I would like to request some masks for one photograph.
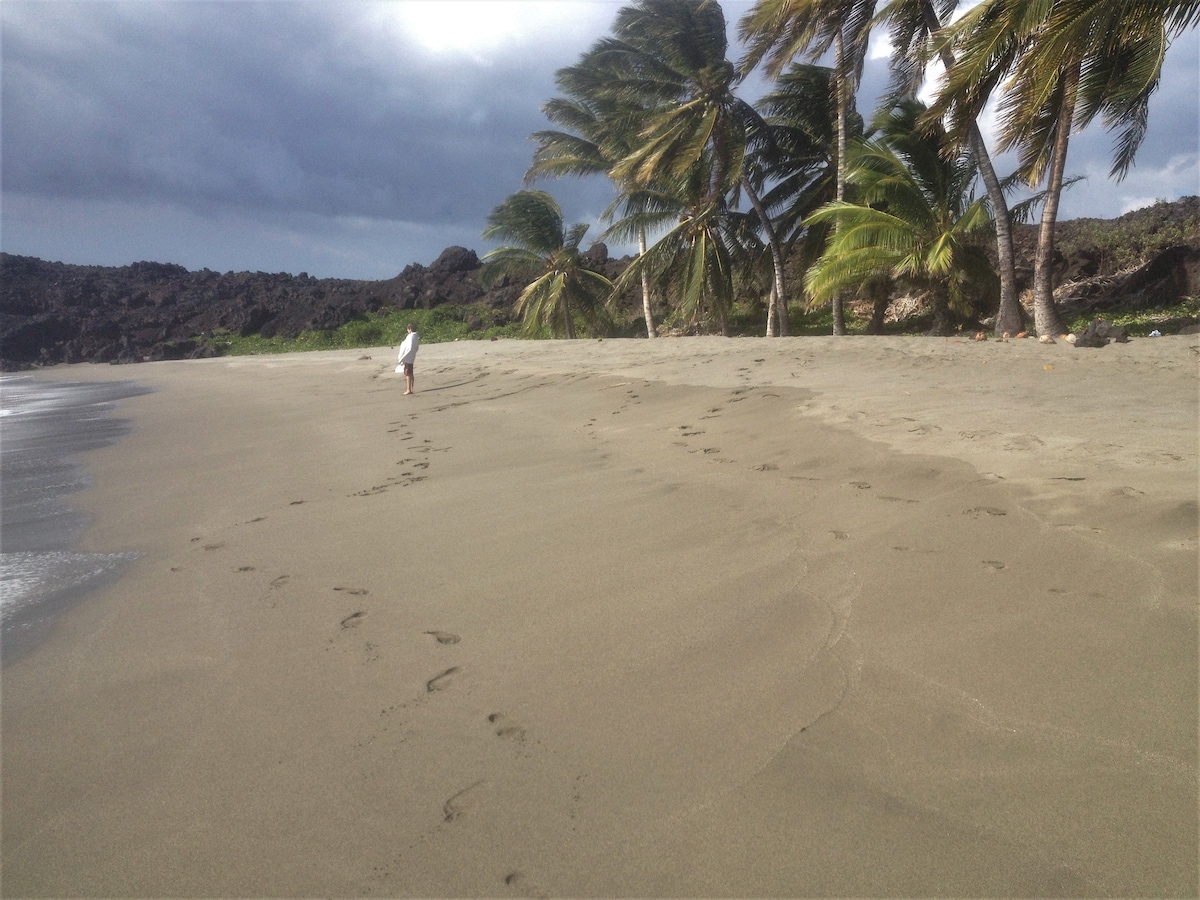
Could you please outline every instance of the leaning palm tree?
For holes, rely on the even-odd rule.
[[[879,15],[888,25],[892,49],[891,64],[893,88],[898,96],[914,96],[928,76],[929,65],[935,57],[947,68],[954,66],[956,60],[950,44],[943,40],[935,40],[958,7],[958,0],[891,0]],[[966,140],[977,165],[991,205],[996,231],[996,250],[1000,289],[999,305],[994,325],[995,335],[1022,331],[1024,318],[1018,295],[1012,226],[1014,219],[1005,191],[1005,185],[996,172],[977,121],[969,121],[966,127]]]
[[[835,55],[835,77],[833,85],[837,108],[837,201],[845,201],[847,129],[854,104],[854,96],[863,71],[869,34],[877,0],[759,0],[739,22],[738,34],[748,49],[739,67],[745,75],[762,63],[769,78],[776,79],[798,56],[816,62],[832,48]],[[845,334],[844,313],[841,298],[835,295],[832,299],[834,334]]]
[[[636,212],[618,221],[606,233],[621,238],[641,227],[668,228],[646,253],[637,257],[616,282],[617,292],[638,278],[648,277],[665,291],[673,292],[679,312],[692,327],[715,322],[723,336],[728,334],[728,319],[733,305],[736,276],[749,274],[755,258],[761,255],[763,245],[756,238],[753,219],[731,210],[724,196],[711,197],[707,191],[710,177],[706,166],[696,166],[665,190],[647,190],[641,198]]]
[[[952,308],[961,311],[967,306],[969,292],[996,279],[980,243],[992,234],[987,204],[969,193],[977,171],[969,154],[947,157],[943,133],[917,126],[925,107],[916,101],[902,101],[877,120],[880,137],[850,144],[847,175],[859,202],[834,202],[813,214],[809,221],[837,223],[826,253],[809,271],[805,284],[815,303],[878,278],[906,279],[928,290],[935,311],[931,334],[949,334]]]
[[[602,55],[594,49],[584,55],[576,65],[560,69],[556,74],[556,82],[566,96],[554,98],[543,105],[543,113],[560,129],[536,131],[531,137],[537,144],[532,163],[525,176],[525,184],[530,185],[539,177],[587,176],[599,174],[610,176],[614,165],[631,152],[640,126],[642,108],[629,100],[620,105],[604,95],[610,76],[604,69]],[[648,279],[644,278],[642,284],[643,315],[649,339],[657,336],[653,314],[651,293]],[[619,201],[631,202],[637,192],[632,182],[613,179],[619,190]],[[636,234],[640,255],[647,250],[647,238],[644,228]]]
[[[734,65],[727,60],[728,38],[723,11],[714,0],[640,0],[619,11],[612,36],[602,47],[614,76],[608,87],[609,97],[639,104],[647,110],[637,145],[612,169],[613,176],[644,189],[662,189],[662,185],[687,180],[699,187],[699,207],[719,209],[722,199],[741,191],[756,210],[771,250],[775,293],[786,298],[782,249],[765,208],[746,174],[747,133],[761,121],[752,106],[736,95],[737,75]],[[703,185],[696,181],[698,171],[707,178]],[[786,333],[786,317],[782,317],[780,333]]]
[[[809,226],[807,216],[824,204],[836,199],[836,149],[837,113],[831,86],[835,75],[830,68],[794,63],[756,104],[764,126],[752,132],[747,162],[752,183],[763,192],[762,205],[771,213],[773,224],[793,271],[803,272],[820,254],[826,244],[828,225]],[[849,132],[857,138],[862,134],[862,119],[855,113],[849,119]],[[772,327],[769,313],[768,330]]]
[[[601,324],[605,305],[613,285],[605,276],[585,268],[579,246],[588,229],[587,224],[578,224],[564,230],[561,208],[549,194],[535,190],[523,190],[512,194],[489,214],[483,238],[511,241],[485,254],[481,280],[488,287],[507,277],[532,278],[519,296],[515,308],[524,321],[527,334],[545,329],[555,336],[575,337],[574,320],[576,313],[589,323]]]
[[[1047,182],[1035,262],[1034,293],[1035,329],[1041,334],[1060,332],[1065,327],[1054,303],[1051,266],[1054,250],[1054,234],[1070,136],[1100,115],[1118,138],[1112,173],[1119,178],[1127,172],[1145,132],[1150,95],[1157,89],[1162,61],[1172,36],[1196,24],[1200,16],[1199,0],[1058,0],[1028,4],[1018,0],[985,0],[946,32],[957,53],[933,110],[936,115],[950,114],[960,130],[965,119],[974,119],[996,90],[1003,94],[1000,149],[1017,149],[1022,173],[1030,185]]]

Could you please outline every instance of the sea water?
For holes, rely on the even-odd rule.
[[[95,383],[42,382],[27,376],[0,375],[0,651],[7,662],[41,635],[65,605],[113,579],[137,553],[80,553],[75,546],[88,521],[86,516],[71,506],[68,497],[88,485],[80,454],[112,443],[129,430],[128,423],[113,416],[115,401],[150,391],[131,382]]]

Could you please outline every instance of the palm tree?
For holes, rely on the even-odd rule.
[[[746,74],[765,61],[767,76],[775,80],[797,56],[816,62],[832,48],[835,54],[835,95],[838,113],[837,198],[838,202],[845,200],[847,130],[858,82],[861,78],[869,34],[877,0],[759,0],[739,22],[738,35],[748,48],[739,67]],[[844,311],[841,298],[835,295],[832,299],[835,334],[845,334]]]
[[[1119,131],[1112,173],[1120,179],[1127,171],[1145,132],[1149,99],[1158,84],[1162,61],[1171,37],[1196,24],[1200,16],[1200,1],[1191,0],[1045,0],[1036,4],[1016,0],[986,0],[946,32],[957,53],[933,112],[938,116],[949,112],[960,131],[964,120],[974,119],[997,88],[1003,93],[1000,149],[1018,149],[1021,172],[1031,186],[1047,181],[1035,265],[1034,297],[1035,327],[1040,334],[1061,332],[1065,327],[1054,303],[1050,264],[1054,249],[1054,234],[1070,135],[1101,115],[1110,129]]]
[[[667,192],[646,191],[642,211],[616,224],[609,230],[619,235],[649,222],[657,226],[669,220],[674,224],[617,279],[616,288],[619,292],[635,278],[649,277],[663,288],[676,292],[680,311],[692,326],[707,320],[716,320],[722,335],[728,335],[728,317],[733,305],[735,277],[739,272],[748,273],[754,256],[762,247],[754,242],[753,223],[747,216],[731,211],[723,196],[706,197],[702,182],[704,169],[693,170],[690,184],[676,185]]]
[[[891,67],[898,96],[913,96],[927,77],[928,67],[934,52],[947,69],[955,64],[954,54],[948,42],[933,40],[958,7],[958,0],[892,0],[880,15],[888,24],[892,48]],[[967,123],[967,141],[986,189],[995,222],[997,263],[1000,285],[1000,300],[994,328],[996,336],[1022,331],[1024,317],[1017,291],[1014,242],[1012,232],[1013,216],[1008,203],[1004,186],[996,172],[977,121]]]
[[[589,323],[601,322],[605,302],[612,291],[612,283],[602,275],[585,268],[580,251],[580,244],[589,226],[578,223],[565,231],[560,207],[550,194],[535,190],[522,190],[511,195],[489,214],[483,237],[489,240],[497,238],[513,242],[484,254],[481,279],[488,287],[507,277],[533,277],[517,299],[516,311],[523,319],[528,334],[545,327],[554,336],[575,337],[574,318],[577,313]]]
[[[762,205],[771,212],[775,228],[789,260],[800,260],[799,267],[802,272],[820,255],[826,244],[828,225],[809,226],[807,216],[821,206],[835,199],[837,164],[835,142],[837,112],[831,85],[835,76],[830,68],[795,63],[779,76],[773,89],[758,101],[757,106],[763,121],[763,139],[752,131],[751,150],[747,157],[752,184],[763,187]],[[857,137],[862,133],[862,119],[854,112],[849,121],[848,132]]]
[[[728,40],[724,16],[719,4],[710,0],[639,0],[636,4],[620,9],[613,29],[614,35],[603,47],[615,76],[608,86],[609,95],[615,102],[637,104],[648,111],[636,146],[612,170],[613,177],[645,189],[686,182],[699,188],[699,197],[686,200],[696,208],[719,209],[724,197],[741,190],[757,212],[771,250],[774,273],[774,289],[779,297],[786,297],[782,250],[764,206],[746,174],[745,161],[749,130],[761,123],[752,106],[736,96],[737,72],[727,58]],[[703,182],[697,180],[696,167],[703,167]],[[781,333],[787,333],[786,317],[781,317]]]
[[[557,176],[610,175],[615,164],[631,152],[640,124],[641,108],[631,104],[619,105],[606,98],[603,88],[609,81],[609,73],[604,71],[598,50],[585,54],[577,65],[560,69],[556,74],[556,82],[566,96],[550,100],[541,108],[548,119],[563,130],[544,130],[533,133],[532,138],[537,144],[532,164],[524,177],[527,186],[543,175]],[[642,278],[643,313],[648,338],[657,337],[648,278]],[[636,190],[632,183],[614,180],[620,192],[618,200],[630,201]],[[636,234],[640,255],[647,250],[647,234],[643,228]]]
[[[926,109],[918,101],[901,101],[876,121],[881,137],[851,144],[846,175],[860,202],[833,202],[812,215],[809,221],[837,223],[827,251],[809,272],[805,285],[815,300],[828,299],[839,292],[884,277],[909,280],[928,290],[934,305],[933,334],[949,334],[951,309],[965,307],[969,291],[996,280],[979,242],[992,234],[986,200],[973,198],[969,192],[977,171],[970,154],[945,155],[945,134],[917,125]]]

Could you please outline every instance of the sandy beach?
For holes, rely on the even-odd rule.
[[[407,398],[390,349],[42,370],[38,379],[135,381],[155,391],[118,404],[134,432],[83,458],[93,486],[72,501],[93,518],[82,551],[141,554],[116,583],[65,613],[47,640],[3,669],[3,893],[7,896],[707,896],[1194,896],[1198,894],[1198,338],[1188,335],[1078,350],[1067,344],[903,338],[683,339],[425,344],[417,359],[417,394]]]

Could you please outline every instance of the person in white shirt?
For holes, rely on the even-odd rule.
[[[399,356],[396,372],[403,372],[406,379],[406,385],[405,396],[414,393],[414,365],[420,339],[415,322],[407,326],[407,334],[399,350]]]

